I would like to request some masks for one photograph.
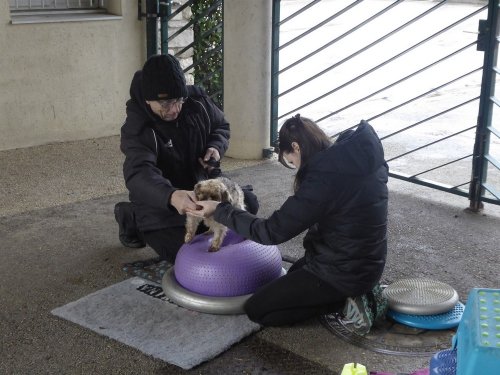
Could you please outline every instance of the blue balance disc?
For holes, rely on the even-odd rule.
[[[465,307],[461,302],[458,302],[452,310],[444,313],[431,315],[416,315],[400,313],[390,309],[388,310],[387,315],[395,321],[402,324],[412,327],[417,328],[431,330],[438,330],[454,328],[458,326],[461,320]]]

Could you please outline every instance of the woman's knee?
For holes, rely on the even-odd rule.
[[[278,326],[288,324],[287,317],[288,313],[280,311],[275,311],[267,304],[261,300],[260,301],[259,296],[254,295],[248,299],[244,305],[244,310],[250,320],[263,326]]]
[[[255,302],[254,296],[251,296],[245,303],[243,307],[244,311],[247,315],[250,320],[257,323],[261,324],[262,312],[259,304]]]

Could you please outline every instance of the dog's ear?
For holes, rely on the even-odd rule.
[[[194,190],[194,194],[196,198],[196,199],[200,200],[201,196],[200,195],[201,185],[202,184],[198,183],[194,186],[193,192]]]

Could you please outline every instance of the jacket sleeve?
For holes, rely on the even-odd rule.
[[[208,96],[205,100],[207,110],[211,125],[210,132],[207,143],[207,148],[211,147],[216,148],[219,152],[222,159],[229,145],[230,131],[230,125],[226,119],[224,114],[215,104]]]
[[[319,221],[324,214],[325,209],[323,189],[322,181],[310,178],[302,183],[300,189],[292,196],[287,199],[279,209],[266,219],[259,218],[243,210],[237,209],[226,202],[218,205],[214,215],[216,221],[220,222],[246,238],[259,243],[269,245],[283,243],[295,237]]]
[[[121,143],[120,147],[125,156],[123,170],[126,186],[131,195],[132,199],[146,204],[153,207],[171,209],[168,204],[171,194],[176,190],[168,179],[164,178],[160,170],[157,166],[157,156],[155,135],[152,129],[146,126],[139,126],[142,122],[146,121],[140,110],[136,105],[132,99],[127,102],[127,118],[121,130]],[[136,132],[130,130],[141,129]]]

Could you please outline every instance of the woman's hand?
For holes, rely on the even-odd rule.
[[[211,200],[206,200],[208,201],[196,201],[196,209],[186,209],[186,213],[191,215],[200,217],[204,218],[207,217],[212,216],[220,202]]]

